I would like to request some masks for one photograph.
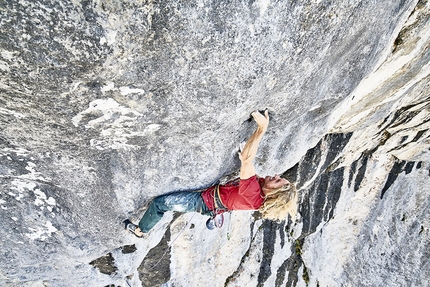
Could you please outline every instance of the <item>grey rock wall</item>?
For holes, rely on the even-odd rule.
[[[0,243],[0,283],[6,286],[378,286],[426,286],[429,276],[428,254],[429,208],[428,196],[429,170],[429,3],[424,1],[267,1],[23,1],[0,2]],[[249,119],[251,110],[270,109],[271,123],[255,161],[259,175],[282,173],[295,182],[300,190],[300,213],[296,222],[265,222],[252,212],[234,212],[228,216],[223,230],[206,231],[204,217],[198,214],[168,215],[143,241],[133,238],[123,230],[120,224],[124,218],[138,219],[145,204],[153,197],[173,190],[202,188],[239,169],[236,153],[238,144],[248,138],[255,126]]]

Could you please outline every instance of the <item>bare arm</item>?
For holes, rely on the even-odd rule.
[[[258,126],[256,130],[249,139],[246,143],[243,149],[239,154],[239,159],[241,160],[240,179],[247,179],[251,177],[256,174],[255,167],[253,163],[255,157],[257,153],[258,147],[262,139],[262,138],[266,131],[269,123],[269,117],[267,109],[264,115],[261,114],[257,111],[253,112],[252,115],[254,119]]]

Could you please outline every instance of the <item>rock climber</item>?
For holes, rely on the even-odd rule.
[[[212,186],[202,191],[180,191],[158,196],[152,201],[137,226],[128,220],[123,221],[125,228],[137,237],[142,237],[161,220],[165,212],[169,211],[184,212],[198,212],[202,214],[211,216],[207,223],[209,229],[222,226],[222,212],[237,210],[259,210],[264,219],[279,220],[285,220],[289,214],[294,221],[297,208],[297,193],[294,185],[284,178],[277,175],[261,178],[256,175],[256,170],[253,162],[257,153],[258,147],[268,127],[269,121],[269,115],[267,110],[263,114],[255,110],[251,115],[258,126],[245,145],[240,147],[239,156],[241,163],[239,178],[222,185]]]

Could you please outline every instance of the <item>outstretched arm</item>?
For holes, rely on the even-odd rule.
[[[255,167],[253,163],[255,156],[256,156],[259,144],[261,141],[263,136],[267,129],[269,122],[269,117],[267,109],[263,115],[257,111],[255,111],[251,114],[258,126],[256,130],[249,139],[246,143],[243,149],[239,154],[239,159],[241,160],[240,179],[247,179],[251,177],[256,174]]]

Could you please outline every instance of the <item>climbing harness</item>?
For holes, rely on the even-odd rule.
[[[219,184],[214,187],[212,197],[214,201],[214,210],[212,210],[212,216],[208,219],[206,223],[206,227],[210,230],[212,230],[215,228],[220,228],[223,226],[224,222],[224,217],[223,213],[228,212],[229,212],[228,208],[224,205],[222,201],[220,196],[219,189],[220,185]]]
[[[220,197],[219,190],[219,184],[214,187],[212,196],[214,200],[214,210],[211,211],[212,216],[207,220],[206,225],[209,230],[216,228],[221,228],[224,223],[224,217],[223,213],[227,212],[231,212],[223,203]],[[202,207],[201,203],[199,201],[197,208],[197,212],[194,212],[190,219],[189,219],[187,223],[168,246],[163,254],[155,264],[147,270],[153,270],[161,261],[174,243],[188,226],[190,224],[196,213],[201,213]],[[230,229],[231,221],[229,224],[227,236],[228,240],[230,240]]]

